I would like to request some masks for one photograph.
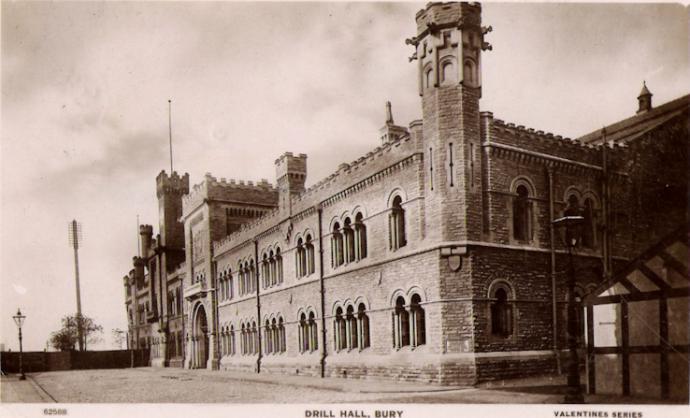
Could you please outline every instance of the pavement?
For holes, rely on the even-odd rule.
[[[16,375],[4,376],[0,379],[0,398],[3,403],[36,403],[49,402],[72,403],[362,403],[410,403],[521,404],[557,404],[562,401],[565,390],[565,376],[545,376],[483,383],[475,387],[452,387],[410,382],[392,382],[362,379],[322,378],[306,376],[244,373],[237,372],[146,367],[148,368],[62,371],[27,374],[27,380],[20,381]],[[661,400],[652,398],[599,395],[586,395],[587,404],[660,404]]]

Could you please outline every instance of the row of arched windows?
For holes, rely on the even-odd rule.
[[[317,351],[318,347],[318,331],[315,312],[311,311],[307,314],[303,312],[300,314],[299,321],[298,345],[301,353]]]
[[[403,295],[396,297],[395,308],[392,314],[393,334],[393,347],[397,349],[407,346],[415,347],[426,344],[425,312],[421,305],[421,297],[415,293],[410,296],[410,303],[408,306]]]
[[[235,333],[234,326],[231,325],[230,327],[223,327],[221,330],[221,339],[220,337],[221,345],[221,356],[230,355],[236,355],[236,350]]]
[[[334,223],[331,237],[332,259],[332,265],[334,268],[344,264],[358,261],[367,257],[367,240],[366,227],[363,221],[363,213],[356,213],[354,225],[350,217],[344,219],[342,229],[339,222]]]
[[[264,289],[278,285],[280,285],[283,281],[283,261],[279,246],[275,250],[271,250],[263,254],[263,259],[261,265],[262,281]]]
[[[252,322],[251,325],[248,323],[242,323],[240,328],[241,334],[241,355],[254,355],[259,353],[259,337],[256,322]]]
[[[313,244],[311,235],[307,234],[304,240],[300,237],[297,241],[295,265],[296,263],[296,277],[299,278],[307,276],[315,272],[314,246]]]
[[[269,323],[268,318],[265,322],[264,337],[264,350],[265,354],[274,354],[286,352],[286,343],[285,328],[283,318],[279,317],[277,321],[274,317]]]
[[[352,303],[346,307],[345,312],[340,306],[336,309],[334,321],[334,347],[336,351],[357,349],[361,350],[370,347],[370,327],[369,318],[366,312],[366,307],[364,303],[360,303],[357,308],[357,313]]]
[[[239,294],[244,295],[253,293],[256,289],[256,282],[255,284],[256,277],[255,275],[256,273],[253,259],[248,262],[244,262],[244,264],[240,264],[239,277]]]
[[[220,301],[230,300],[233,296],[233,278],[231,270],[226,270],[221,273],[219,277],[219,295]]]

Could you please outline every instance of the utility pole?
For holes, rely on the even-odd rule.
[[[81,224],[74,220],[68,224],[68,231],[69,243],[73,246],[74,252],[75,275],[76,287],[77,319],[78,342],[80,351],[84,351],[84,341],[83,337],[81,305],[80,292],[79,269],[78,254],[78,250],[81,240],[82,242]]]

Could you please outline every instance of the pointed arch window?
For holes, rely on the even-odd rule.
[[[270,279],[269,274],[269,263],[268,254],[264,252],[262,259],[261,268],[262,282],[264,289],[269,287],[270,283],[269,284]]]
[[[268,318],[265,322],[264,339],[265,350],[265,354],[270,354],[274,352],[272,333],[271,327]]]
[[[281,253],[280,247],[276,247],[275,260],[275,276],[276,274],[275,280],[275,284],[278,285],[282,284],[283,280],[283,259]]]
[[[230,355],[234,355],[233,356],[236,354],[235,343],[235,330],[233,325],[231,325],[230,330]]]
[[[396,250],[406,245],[405,224],[405,211],[402,207],[402,198],[398,195],[393,200],[391,211],[389,218],[389,242],[391,250]]]

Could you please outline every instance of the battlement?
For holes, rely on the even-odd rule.
[[[370,164],[383,157],[397,147],[410,142],[411,138],[409,131],[406,131],[404,135],[394,140],[378,146],[371,151],[350,163],[341,163],[336,171],[313,185],[297,197],[297,201],[305,201],[313,197],[314,195],[339,179],[341,175],[347,176],[353,172],[362,169],[365,165]],[[411,129],[421,125],[419,121],[414,121],[410,125]]]
[[[233,201],[245,203],[251,203],[268,206],[274,206],[277,201],[277,189],[265,179],[258,182],[231,179],[221,178],[218,180],[209,173],[206,173],[202,182],[193,186],[189,193],[182,197],[183,211],[183,217],[197,207],[205,200],[216,200]]]
[[[280,211],[279,209],[274,209],[255,219],[249,222],[242,224],[239,230],[213,243],[214,250],[214,254],[219,254],[228,250],[248,240],[252,239],[258,234],[263,232],[267,229],[278,224]]]
[[[450,2],[446,3],[434,2],[429,2],[424,9],[419,10],[416,15],[417,28],[417,32],[420,36],[428,30],[432,31],[438,27],[450,26],[452,25],[457,27],[458,24],[480,24],[481,4],[475,2],[471,3],[465,2]]]
[[[145,235],[152,236],[153,232],[153,226],[151,225],[141,224],[143,225],[139,225],[139,231],[140,235]]]
[[[597,147],[578,140],[547,132],[526,127],[522,125],[518,125],[498,119],[493,119],[493,127],[497,129],[507,131],[517,136],[526,137],[533,140],[542,141],[549,141],[558,146],[569,147],[583,149],[596,149]],[[482,116],[484,116],[488,112],[483,112]]]
[[[184,176],[180,176],[177,172],[174,172],[169,176],[163,169],[156,178],[157,190],[157,195],[159,199],[164,193],[185,194],[189,193],[189,174],[185,172]]]

